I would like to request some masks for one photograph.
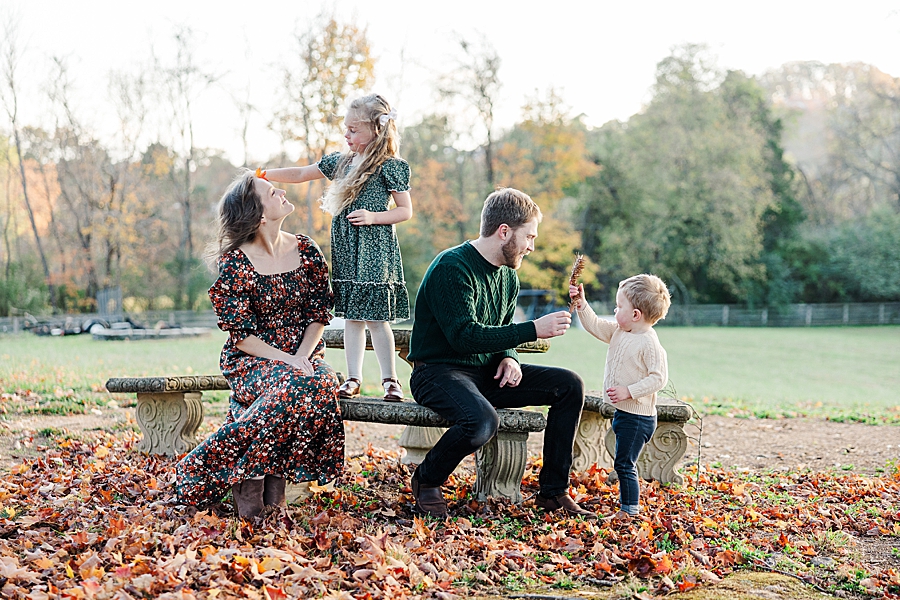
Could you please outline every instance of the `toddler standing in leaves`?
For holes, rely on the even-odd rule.
[[[616,446],[614,466],[620,485],[620,509],[612,518],[618,520],[639,514],[639,486],[637,474],[637,460],[643,447],[651,438],[656,428],[657,418],[656,402],[657,394],[667,383],[667,356],[652,326],[666,316],[671,303],[669,291],[661,279],[652,275],[640,274],[621,281],[616,296],[615,323],[598,318],[585,299],[583,285],[570,285],[569,292],[583,327],[595,337],[609,344],[605,368],[603,400],[616,406],[612,427],[616,435]]]

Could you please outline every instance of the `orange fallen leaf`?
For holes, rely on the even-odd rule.
[[[268,600],[285,600],[289,597],[284,591],[279,588],[274,587],[266,585],[263,588],[264,597]]]
[[[697,582],[696,578],[690,575],[684,575],[682,579],[676,583],[679,591],[684,592],[693,588],[697,586]]]

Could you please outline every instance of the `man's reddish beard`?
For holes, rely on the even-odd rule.
[[[510,237],[506,242],[502,244],[501,249],[504,259],[504,265],[517,270],[521,265],[524,254],[517,251],[517,236],[514,230],[512,231]]]

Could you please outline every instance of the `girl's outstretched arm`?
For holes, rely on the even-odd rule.
[[[325,177],[316,164],[299,167],[292,167],[269,169],[265,170],[266,179],[272,182],[296,184],[318,179]]]
[[[390,210],[382,212],[374,212],[363,209],[359,209],[348,214],[347,218],[354,226],[373,225],[390,225],[409,220],[412,216],[413,212],[410,194],[406,191],[401,192],[395,191],[391,191],[396,207]]]

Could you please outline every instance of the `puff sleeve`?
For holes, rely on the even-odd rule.
[[[333,294],[330,286],[328,266],[321,250],[311,238],[299,235],[301,259],[306,268],[306,275],[309,287],[306,311],[304,316],[305,326],[313,322],[319,322],[327,326],[331,320],[331,310],[334,304]]]
[[[336,170],[341,158],[341,152],[334,152],[323,157],[317,164],[317,166],[324,176],[330,180],[334,179]]]
[[[386,187],[389,191],[404,192],[409,190],[410,168],[406,161],[398,158],[391,158],[384,162],[381,171]]]
[[[219,276],[208,292],[218,320],[218,325],[221,330],[229,332],[233,343],[238,343],[257,331],[257,317],[252,306],[252,299],[255,288],[255,279],[253,269],[239,260],[234,251],[221,257],[218,262]]]

